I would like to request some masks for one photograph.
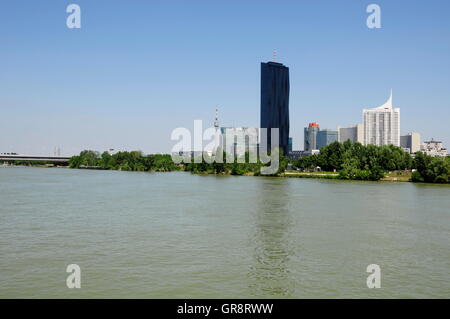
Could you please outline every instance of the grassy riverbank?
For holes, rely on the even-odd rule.
[[[284,177],[301,178],[307,178],[326,179],[339,179],[339,173],[333,172],[311,172],[291,171],[286,171],[280,175]]]
[[[0,161],[0,166],[16,166],[37,167],[50,168],[54,167],[63,168],[68,168],[68,164],[64,165],[59,163],[57,164],[52,162],[34,161],[13,161],[9,160],[11,161]]]
[[[391,172],[387,174],[386,175],[386,176],[381,179],[380,180],[380,181],[395,182],[411,182],[412,180],[412,173],[408,171],[404,171],[406,172]]]
[[[298,178],[302,178],[325,179],[341,179],[338,172],[321,172],[323,171],[316,172],[311,172],[289,171],[285,171],[281,176],[285,177]],[[411,177],[412,175],[410,171],[405,171],[401,172],[389,172],[382,178],[378,181],[387,182],[410,182],[412,181]]]

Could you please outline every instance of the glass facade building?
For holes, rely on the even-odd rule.
[[[289,148],[288,144],[289,134],[289,95],[290,91],[289,72],[289,68],[280,63],[270,62],[265,63],[261,63],[261,98],[260,121],[260,128],[267,128],[267,135],[266,139],[262,133],[261,137],[261,149],[267,145],[267,149],[271,149],[271,128],[279,128],[279,146],[283,151],[284,154],[288,154]]]
[[[309,123],[308,127],[304,127],[304,150],[306,151],[310,151],[318,149],[317,146],[317,135],[320,129],[320,127],[318,123],[312,122],[314,123]]]
[[[323,129],[325,130],[320,130],[317,134],[317,149],[319,149],[334,142],[338,141],[338,132],[339,131],[335,130]]]

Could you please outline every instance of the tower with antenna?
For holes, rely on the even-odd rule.
[[[218,107],[216,107],[215,112],[215,118],[214,122],[215,132],[214,141],[215,139],[215,145],[213,153],[215,156],[217,151],[221,146],[221,134],[219,125],[218,112]]]
[[[218,113],[218,109],[216,106],[215,113],[215,117],[214,126],[217,132],[219,130],[219,126]]]

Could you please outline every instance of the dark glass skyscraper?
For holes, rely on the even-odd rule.
[[[279,146],[287,156],[288,152],[289,126],[289,94],[290,90],[289,73],[289,68],[280,63],[270,62],[265,63],[261,63],[261,102],[260,125],[261,128],[267,128],[267,148],[271,150],[271,139],[270,128],[279,128]]]

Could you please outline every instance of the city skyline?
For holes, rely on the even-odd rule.
[[[130,6],[120,1],[112,5],[105,1],[92,2],[78,1],[82,11],[82,29],[70,30],[65,25],[67,3],[32,3],[17,1],[5,4],[0,16],[3,26],[0,35],[4,45],[0,58],[5,61],[0,79],[2,114],[0,118],[0,152],[16,152],[24,154],[53,154],[55,147],[60,147],[62,155],[73,155],[84,149],[139,149],[147,153],[169,152],[171,147],[170,132],[177,127],[191,125],[196,118],[213,125],[211,113],[217,104],[221,110],[221,121],[224,126],[257,127],[259,120],[259,63],[271,59],[273,49],[277,48],[277,61],[289,66],[291,71],[290,124],[294,150],[303,148],[303,128],[308,122],[319,121],[322,127],[350,126],[361,122],[361,109],[378,105],[391,87],[395,90],[397,106],[403,109],[401,133],[420,132],[423,140],[434,138],[447,144],[450,140],[450,130],[442,120],[449,118],[450,44],[446,40],[450,34],[450,27],[445,8],[450,8],[446,1],[408,3],[407,11],[401,2],[377,1],[382,10],[382,29],[370,30],[365,24],[367,3],[348,1],[345,5],[329,2],[326,10],[320,4],[287,1],[275,7],[236,2],[220,3],[195,2],[189,4],[177,3],[183,10],[172,11],[167,3],[140,3]],[[164,37],[157,32],[164,27]]]

